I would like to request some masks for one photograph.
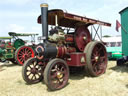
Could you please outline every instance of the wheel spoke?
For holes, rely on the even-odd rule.
[[[37,74],[40,78],[41,75],[37,72],[36,76]]]
[[[52,87],[53,85],[55,89],[58,88],[59,84],[57,79],[56,81],[53,81],[52,83]]]
[[[66,74],[66,70],[65,70],[61,72],[64,76]]]
[[[98,53],[100,53],[102,49],[102,48],[101,46],[98,50]]]
[[[96,62],[92,64],[92,67],[94,67],[98,64]]]
[[[41,70],[37,70],[37,73],[41,73],[42,75],[43,71],[41,68]]]
[[[27,56],[30,57],[31,57],[32,53],[28,53]]]
[[[31,79],[31,80],[35,80],[36,78],[35,74],[34,73]]]
[[[22,62],[24,62],[23,58],[20,58],[20,62],[24,63]]]
[[[29,77],[32,73],[31,72],[26,76]]]
[[[93,68],[96,74],[98,71],[97,66],[94,66]]]
[[[96,52],[94,52],[91,57],[93,58],[97,56],[95,53]]]
[[[98,48],[96,46],[93,50],[93,52],[97,52]]]
[[[25,51],[28,53],[29,51],[29,49]]]
[[[55,89],[56,89],[64,83],[60,81],[61,80],[57,78],[53,80],[52,83],[52,87],[53,85]]]
[[[90,60],[93,62],[96,60],[94,58]]]
[[[25,56],[23,59],[23,62],[26,61]]]
[[[20,57],[19,60],[22,61],[23,61],[24,58]]]
[[[29,53],[27,52],[28,48],[25,48],[25,54]]]
[[[20,53],[22,55],[25,53],[21,50]]]
[[[105,58],[105,56],[101,56],[103,57],[100,57],[100,61],[103,62],[104,62]]]
[[[18,55],[18,56],[22,56],[23,54],[21,50]]]
[[[30,72],[32,71],[27,69],[26,72]]]
[[[31,65],[28,65],[29,68],[32,69]]]
[[[56,71],[58,69],[58,65],[56,63],[55,67]]]
[[[61,71],[65,70],[64,69],[63,65],[60,70]]]
[[[30,79],[33,80],[34,76],[34,73]]]
[[[22,52],[24,55],[24,49],[23,47]]]
[[[63,75],[66,74],[66,70],[62,70],[61,72]]]
[[[18,54],[18,57],[21,58],[23,58],[21,57],[23,56]]]
[[[35,81],[37,78],[35,73],[35,75]]]
[[[97,50],[95,53],[96,57],[97,56],[99,55]]]
[[[101,70],[104,69],[104,63],[101,63],[99,66],[100,71]]]
[[[56,72],[54,74],[53,73],[51,77],[52,79],[57,77]]]
[[[105,56],[101,56],[103,57],[100,57],[100,59],[105,59]]]
[[[33,63],[33,67],[35,67],[37,63],[35,60]]]

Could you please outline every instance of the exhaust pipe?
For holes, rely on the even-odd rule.
[[[48,4],[44,3],[40,5],[41,9],[41,15],[42,29],[42,35],[44,42],[48,40]]]

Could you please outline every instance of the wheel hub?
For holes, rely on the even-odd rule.
[[[26,53],[25,55],[24,53],[23,58],[27,57]]]
[[[63,76],[63,75],[61,72],[57,72],[57,78],[61,79]]]
[[[36,68],[32,68],[31,72],[32,74],[36,74],[37,73],[37,69]]]
[[[96,55],[95,60],[98,61],[99,57],[97,56]]]
[[[27,54],[24,54],[23,57],[25,60],[29,57],[28,56]]]

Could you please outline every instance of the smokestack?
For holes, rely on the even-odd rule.
[[[42,29],[42,35],[45,42],[48,38],[48,4],[44,3],[40,5],[41,9],[41,15]]]

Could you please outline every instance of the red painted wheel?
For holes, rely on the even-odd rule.
[[[44,81],[49,89],[52,90],[57,90],[62,88],[66,86],[69,78],[69,69],[65,61],[61,59],[54,59],[49,62],[48,63],[44,71]]]
[[[107,54],[105,46],[100,42],[96,41],[92,41],[94,42],[90,42],[92,43],[87,46],[89,47],[84,49],[86,50],[84,51],[86,54],[86,65],[85,66],[87,72],[88,70],[88,74],[91,76],[92,76],[96,77],[102,75],[104,73],[105,73],[107,66]]]
[[[25,62],[25,63],[22,68],[22,76],[25,82],[29,84],[34,84],[40,82],[43,78],[43,74],[45,66],[44,66],[42,62],[38,62],[36,58],[30,58],[26,61]]]
[[[25,61],[32,57],[36,56],[35,55],[34,51],[31,47],[27,46],[22,46],[18,48],[15,53],[15,58],[18,64],[23,65]]]

